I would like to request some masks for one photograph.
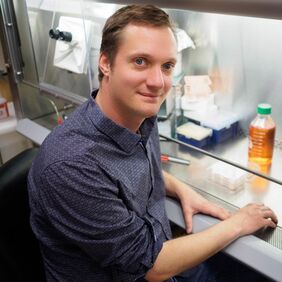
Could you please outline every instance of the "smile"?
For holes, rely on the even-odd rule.
[[[152,98],[157,98],[161,95],[150,93],[145,93],[141,92],[143,93],[139,92],[137,93],[145,97]]]

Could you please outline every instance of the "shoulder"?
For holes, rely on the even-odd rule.
[[[62,162],[68,160],[72,160],[76,162],[78,160],[83,161],[90,155],[87,152],[95,149],[99,143],[100,133],[92,122],[87,113],[88,103],[85,103],[75,110],[72,114],[63,124],[58,126],[54,128],[41,145],[40,150],[38,157],[40,161],[44,163],[45,168],[53,163]]]

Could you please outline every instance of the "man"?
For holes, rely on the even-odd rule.
[[[269,208],[254,204],[246,206],[231,217],[228,212],[204,199],[185,184],[168,174],[161,171],[160,154],[157,126],[155,117],[171,86],[173,69],[176,62],[176,43],[168,14],[153,6],[145,6],[133,5],[122,8],[109,18],[104,27],[99,60],[99,71],[100,89],[93,92],[89,100],[76,110],[64,124],[54,129],[44,142],[29,174],[29,189],[32,227],[40,243],[46,271],[47,281],[145,281],[162,281],[170,279],[182,271],[192,268],[210,257],[240,236],[251,233],[262,227],[275,227],[277,220],[274,214]],[[171,240],[170,227],[164,208],[165,194],[177,198],[181,202],[188,232],[192,232],[192,215],[199,212],[208,214],[225,220],[205,231]],[[193,269],[194,277],[200,274]]]

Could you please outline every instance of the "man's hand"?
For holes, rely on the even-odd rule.
[[[193,190],[189,187],[185,185],[185,186],[181,192],[180,191],[178,197],[179,199],[182,207],[186,228],[186,232],[191,234],[192,230],[192,216],[198,213],[201,213],[213,216],[222,220],[224,220],[230,217],[230,213],[225,209],[207,200]]]
[[[239,229],[238,236],[242,236],[246,235],[251,234],[260,229],[268,227],[274,228],[277,226],[278,220],[276,216],[272,210],[268,207],[262,204],[251,203],[247,205],[240,209],[229,218],[230,222]]]
[[[186,232],[191,234],[192,230],[192,219],[193,215],[198,213],[202,213],[216,217],[222,220],[226,219],[230,217],[230,213],[225,209],[214,204],[210,202],[203,197],[197,193],[185,183],[180,181],[171,175],[163,171],[164,178],[166,189],[167,195],[177,198],[180,202],[182,207],[184,218],[186,226]]]

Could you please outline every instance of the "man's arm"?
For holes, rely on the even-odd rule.
[[[250,234],[263,227],[276,227],[277,219],[272,210],[261,204],[249,204],[238,211],[233,215],[204,231],[168,241],[164,243],[162,248],[152,268],[147,273],[145,277],[148,281],[163,281],[202,262],[225,247],[233,241],[242,236]],[[175,181],[175,178],[165,173],[165,182],[168,195],[178,198],[183,196],[178,193],[183,189],[182,182]],[[193,191],[188,195],[196,197],[195,201],[191,200],[189,204],[196,205],[196,203],[203,204],[201,197]],[[203,207],[197,209],[202,211]],[[196,209],[195,205],[191,210]],[[180,185],[182,188],[176,188]],[[214,213],[217,214],[217,208]],[[213,211],[208,213],[213,214]]]

